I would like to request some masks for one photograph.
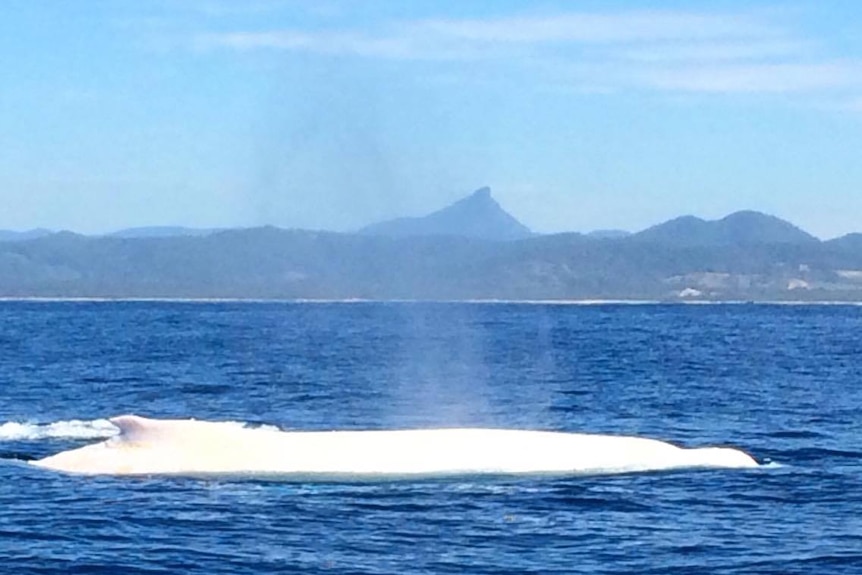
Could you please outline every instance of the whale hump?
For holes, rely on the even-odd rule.
[[[164,445],[192,444],[198,442],[211,440],[228,441],[246,438],[243,433],[244,425],[233,422],[201,421],[193,419],[153,419],[131,414],[112,417],[108,420],[121,431],[112,441],[113,445],[122,444],[133,446],[157,444]]]
[[[140,416],[129,414],[109,418],[109,421],[120,430],[119,439],[127,441],[135,442],[146,438],[147,434],[153,432],[160,422]]]

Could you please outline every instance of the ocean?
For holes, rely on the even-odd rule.
[[[473,573],[770,573],[862,574],[862,306],[721,304],[717,305],[481,303],[50,301],[2,301],[0,315],[0,573],[90,573],[328,573],[332,574]],[[116,432],[106,418],[129,413],[154,417],[230,421],[298,430],[504,427],[651,437],[689,447],[716,445],[740,448],[763,464],[755,469],[700,469],[560,477],[471,476],[377,481],[311,481],[218,477],[118,477],[69,475],[32,467],[27,461],[98,441]]]

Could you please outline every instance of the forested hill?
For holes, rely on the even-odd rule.
[[[495,201],[489,188],[482,188],[450,205],[426,215],[383,221],[351,234],[265,227],[245,229],[198,229],[179,227],[133,228],[98,237],[38,229],[27,232],[0,232],[0,297],[22,297],[406,299],[515,299],[760,300],[862,300],[862,233],[824,242],[776,216],[742,210],[714,222],[686,215],[633,234],[619,230],[537,236]]]
[[[645,233],[607,237],[570,233],[511,240],[489,240],[453,235],[394,236],[287,230],[269,227],[164,237],[88,237],[63,231],[30,239],[0,241],[0,297],[114,297],[227,298],[514,299],[810,300],[862,300],[862,235],[854,234],[826,242],[784,230],[778,238],[745,229],[744,241],[735,241],[723,231],[711,231],[694,239],[678,227],[670,234]]]

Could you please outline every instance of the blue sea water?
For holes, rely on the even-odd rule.
[[[862,573],[862,307],[750,305],[578,305],[415,303],[48,302],[0,302],[0,572],[9,573],[487,573]],[[446,426],[493,426],[648,436],[688,446],[731,444],[767,464],[754,470],[699,470],[559,478],[459,478],[350,483],[144,477],[126,478],[71,476],[33,468],[24,461],[96,441],[110,428],[103,418],[125,413],[271,424],[287,429],[379,429]]]

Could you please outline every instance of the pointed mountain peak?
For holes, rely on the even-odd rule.
[[[532,232],[502,208],[492,197],[490,187],[482,187],[465,197],[441,209],[422,217],[402,218],[386,221],[366,227],[359,233],[397,237],[414,236],[443,235],[459,236],[498,241],[521,239],[531,236]]]
[[[430,215],[449,210],[469,209],[469,210],[504,211],[497,201],[493,198],[490,187],[486,186],[478,189],[470,194],[435,212]]]
[[[471,194],[470,198],[488,200],[492,199],[491,194],[491,190],[489,186],[485,186],[478,189]]]

